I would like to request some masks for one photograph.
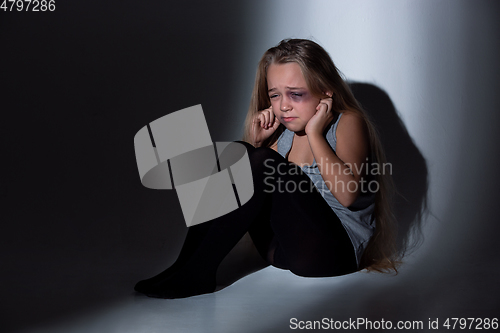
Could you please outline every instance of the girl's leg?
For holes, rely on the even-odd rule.
[[[357,266],[354,248],[347,233],[340,220],[318,191],[307,175],[297,166],[282,159],[276,159],[276,165],[267,161],[265,165],[272,165],[273,170],[267,169],[264,184],[271,184],[273,192],[270,216],[271,224],[254,223],[249,230],[251,236],[262,257],[275,267],[287,269],[300,276],[317,277],[335,276],[351,273],[357,270]]]
[[[310,180],[305,174],[281,175],[273,179],[266,176],[272,167],[276,170],[279,164],[287,163],[283,157],[269,148],[256,149],[245,143],[249,154],[254,180],[254,194],[251,200],[235,211],[203,224],[203,237],[194,237],[197,241],[185,240],[194,245],[182,250],[183,262],[177,268],[161,274],[138,290],[150,296],[168,298],[186,297],[215,291],[215,275],[220,262],[246,232],[249,231],[260,253],[277,267],[289,269],[296,274],[306,276],[327,276],[343,274],[356,270],[353,250],[348,237],[336,216],[317,191],[301,193],[302,192],[270,191],[269,186],[270,182],[306,182]]]
[[[184,265],[187,261],[193,254],[199,246],[204,238],[209,228],[209,224],[204,223],[189,227],[186,237],[178,257],[174,263],[170,267],[163,271],[159,274],[151,278],[144,280],[140,281],[135,285],[134,289],[139,292],[146,293],[152,285],[161,281],[173,273]]]
[[[248,230],[253,223],[269,223],[269,217],[272,197],[271,193],[265,192],[262,180],[264,161],[270,154],[276,158],[284,158],[269,148],[256,149],[251,145],[244,143],[247,147],[254,179],[254,194],[248,202],[238,209],[216,219],[191,227],[196,232],[189,232],[179,258],[172,267],[152,278],[138,283],[135,289],[152,297],[173,298],[184,297],[211,292],[215,290],[215,277],[218,266],[227,254]]]
[[[272,243],[274,247],[273,261],[274,266],[288,269],[298,276],[315,277],[337,276],[357,271],[357,266],[354,248],[350,239],[340,220],[313,185],[308,181],[307,186],[303,183],[302,190],[292,191],[285,191],[279,195],[273,196],[273,204],[271,216],[271,226],[275,235]],[[297,180],[302,181],[301,177],[285,175],[281,179],[290,184],[298,184]]]
[[[157,283],[161,282],[181,268],[196,251],[202,242],[211,226],[210,220],[209,222],[204,223],[189,227],[187,234],[179,255],[175,262],[168,268],[152,278],[140,281],[135,285],[134,289],[139,292],[144,293],[148,293]],[[245,145],[249,154],[257,148],[245,142],[237,141]],[[269,216],[269,209],[267,209],[266,215]]]

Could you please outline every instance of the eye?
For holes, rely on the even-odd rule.
[[[274,99],[274,98],[278,97],[278,94],[273,94],[269,96],[270,99]]]
[[[296,92],[292,92],[290,95],[292,99],[297,100],[298,100],[302,99],[303,95],[303,93]]]

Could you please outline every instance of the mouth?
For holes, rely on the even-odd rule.
[[[294,120],[295,119],[297,118],[295,117],[282,117],[282,120],[285,122],[289,122]]]

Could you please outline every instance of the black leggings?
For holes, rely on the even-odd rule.
[[[184,244],[178,259],[169,269],[152,278],[139,282],[135,289],[150,296],[169,298],[185,297],[215,291],[215,275],[219,264],[244,234],[248,231],[261,256],[270,264],[276,267],[289,270],[298,276],[313,277],[335,276],[351,273],[357,270],[357,266],[353,246],[348,235],[337,216],[322,197],[307,175],[297,166],[289,162],[275,151],[269,148],[256,148],[245,142],[238,141],[246,146],[250,160],[254,184],[254,194],[250,200],[238,209],[213,220],[190,227]]]

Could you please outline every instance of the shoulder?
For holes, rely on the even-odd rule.
[[[368,134],[368,130],[366,122],[362,114],[352,111],[344,111],[339,115],[340,119],[337,126],[337,136],[343,136],[353,134],[361,135]]]
[[[365,125],[365,120],[363,116],[360,112],[350,111],[343,111],[339,117],[340,117],[339,124],[361,125]]]
[[[352,111],[344,111],[337,126],[336,136],[338,149],[346,151],[346,150],[353,151],[351,150],[358,151],[365,153],[370,144],[368,129],[365,119],[362,114]]]

